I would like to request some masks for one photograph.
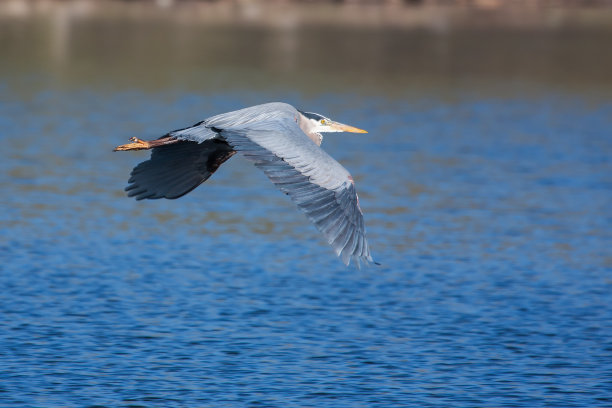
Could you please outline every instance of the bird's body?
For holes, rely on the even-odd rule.
[[[134,143],[119,146],[115,150],[154,149],[150,159],[141,163],[133,169],[126,192],[137,199],[177,198],[188,193],[210,177],[221,164],[238,152],[261,169],[280,190],[287,194],[325,236],[343,262],[348,265],[352,258],[359,266],[359,261],[373,262],[366,238],[363,218],[352,178],[346,169],[320,148],[322,139],[321,132],[351,131],[361,133],[365,131],[335,122],[318,114],[302,112],[287,103],[274,102],[251,107],[211,117],[190,127],[171,132],[156,140],[146,142],[133,137]]]

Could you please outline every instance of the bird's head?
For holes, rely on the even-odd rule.
[[[328,118],[316,113],[299,111],[303,117],[302,120],[308,129],[307,133],[315,133],[340,132],[367,133],[367,131],[351,126],[336,122]]]

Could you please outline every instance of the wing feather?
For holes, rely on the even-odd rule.
[[[345,264],[349,264],[352,259],[359,266],[361,260],[365,263],[373,262],[367,243],[363,218],[352,179],[346,169],[311,141],[300,129],[292,116],[288,116],[251,124],[245,128],[235,128],[219,129],[220,135],[235,149],[261,169],[280,190],[287,194],[315,225]]]
[[[149,160],[144,161],[134,168],[128,181],[129,185],[125,189],[130,197],[134,197],[138,200],[166,198],[173,199],[181,197],[194,189],[211,176],[221,164],[234,154],[233,149],[224,141],[217,139],[210,139],[199,144],[191,141],[183,141],[154,148]]]

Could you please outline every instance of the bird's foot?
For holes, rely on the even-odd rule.
[[[133,142],[133,143],[126,144],[118,146],[113,150],[115,151],[139,150],[144,150],[149,149],[152,147],[150,142],[144,141],[135,137],[131,137],[129,140]]]

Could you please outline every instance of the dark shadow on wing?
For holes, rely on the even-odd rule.
[[[188,193],[205,181],[216,171],[218,167],[232,156],[236,152],[225,142],[218,139],[211,139],[201,143],[182,141],[176,143],[153,148],[150,159],[141,163],[134,168],[128,181],[129,185],[125,189],[130,197],[134,197],[138,200],[147,199],[157,199],[161,198],[176,199]]]

